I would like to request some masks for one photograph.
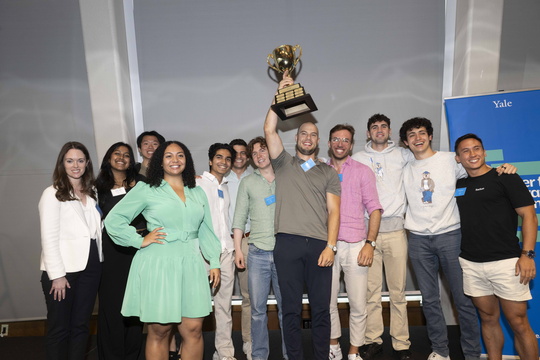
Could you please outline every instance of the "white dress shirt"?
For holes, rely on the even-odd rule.
[[[212,220],[214,231],[221,243],[222,252],[230,252],[234,251],[234,245],[233,240],[230,235],[229,210],[230,202],[230,197],[226,179],[224,178],[220,185],[216,177],[209,172],[205,171],[200,178],[196,179],[197,184],[204,190],[207,196],[211,212]]]

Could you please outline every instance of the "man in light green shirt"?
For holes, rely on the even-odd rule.
[[[249,250],[247,256],[247,260],[249,264],[248,280],[251,303],[251,324],[252,360],[269,359],[269,347],[267,323],[267,301],[271,284],[277,302],[280,325],[282,320],[281,305],[281,297],[273,255],[273,251],[275,243],[274,228],[275,200],[275,176],[271,164],[266,142],[263,137],[255,137],[248,145],[248,152],[257,168],[253,174],[249,175],[242,180],[239,186],[232,228],[233,228],[236,266],[240,269],[245,267],[245,255],[240,247],[248,216],[251,220],[251,233],[249,239]],[[287,359],[285,347],[282,340],[283,357]]]

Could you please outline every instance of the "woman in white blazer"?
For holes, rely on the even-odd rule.
[[[47,359],[84,359],[89,333],[89,324],[100,280],[102,256],[101,245],[101,218],[93,185],[94,180],[92,163],[88,151],[84,145],[78,142],[68,142],[62,148],[58,156],[53,175],[53,185],[44,190],[39,203],[42,251],[41,255],[42,285],[47,307],[47,328],[46,347]]]

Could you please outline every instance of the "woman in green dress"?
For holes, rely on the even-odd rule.
[[[145,354],[147,359],[167,359],[169,337],[174,324],[178,324],[178,330],[183,339],[182,356],[184,360],[203,359],[202,319],[212,311],[209,281],[212,287],[217,287],[220,281],[219,260],[221,245],[214,233],[207,199],[203,190],[196,186],[194,165],[190,152],[181,142],[169,141],[160,145],[151,159],[147,174],[147,183],[140,182],[111,210],[105,221],[107,231],[114,242],[123,246],[131,246],[139,249],[132,262],[122,306],[122,315],[127,316],[138,316],[142,322],[149,323]],[[141,213],[145,217],[150,233],[143,237],[129,223]],[[210,280],[204,265],[205,258],[210,264]]]

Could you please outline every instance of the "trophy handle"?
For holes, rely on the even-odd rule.
[[[267,62],[269,66],[270,67],[278,72],[282,72],[275,66],[275,59],[272,53],[270,53],[267,57]],[[270,59],[274,60],[274,65],[270,63]]]
[[[296,55],[297,49],[299,49],[299,55],[296,57],[295,55],[294,67],[296,66],[302,55],[302,47],[299,45],[295,45],[294,47],[293,45],[293,50]]]

